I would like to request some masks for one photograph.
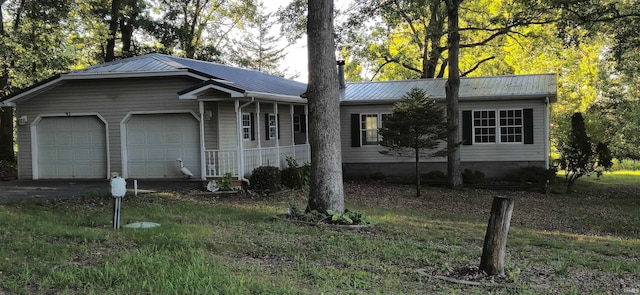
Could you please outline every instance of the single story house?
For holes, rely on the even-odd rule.
[[[181,178],[179,157],[197,179],[215,178],[230,173],[241,180],[256,167],[267,165],[285,167],[287,157],[302,163],[311,161],[307,124],[308,111],[306,98],[302,98],[306,84],[251,70],[159,54],[147,54],[57,75],[2,99],[0,105],[15,107],[17,120],[18,172],[19,179],[107,179],[114,171],[133,179]],[[548,165],[549,137],[549,104],[556,99],[556,76],[548,75],[505,76],[462,79],[460,91],[461,128],[465,144],[461,148],[462,167],[481,170],[489,176],[497,175],[508,168],[530,165]],[[385,113],[389,113],[394,102],[413,87],[423,88],[435,99],[444,100],[444,79],[349,83],[341,89],[342,149],[345,175],[349,177],[369,176],[376,172],[403,174],[412,159],[382,155],[377,144],[377,130]],[[429,159],[425,169],[442,169],[447,159]]]

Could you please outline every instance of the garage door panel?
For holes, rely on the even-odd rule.
[[[38,147],[38,178],[49,179],[88,178],[105,178],[107,173],[106,152],[106,133],[104,123],[95,116],[83,116],[79,117],[54,117],[42,118],[37,127],[36,132]]]
[[[182,177],[176,158],[183,158],[185,164],[195,175],[199,166],[199,125],[196,119],[190,114],[146,114],[144,115],[133,115],[127,123],[126,129],[127,137],[127,164],[129,169],[128,176],[138,178],[178,178]]]

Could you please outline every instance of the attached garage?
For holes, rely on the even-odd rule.
[[[35,124],[36,154],[33,160],[37,159],[37,168],[34,172],[34,178],[45,179],[68,179],[79,178],[106,179],[108,172],[107,164],[106,131],[105,124],[98,116],[66,116],[62,117],[43,117]]]
[[[126,158],[127,178],[178,178],[182,177],[176,158],[182,158],[185,166],[193,173],[195,178],[200,177],[200,156],[199,123],[191,113],[178,113],[174,114],[133,114],[125,121],[126,139]]]

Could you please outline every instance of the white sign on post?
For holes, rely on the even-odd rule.
[[[126,193],[126,180],[118,176],[114,176],[111,180],[111,195],[115,198],[114,203],[114,217],[113,221],[114,229],[120,229],[120,218],[121,202]]]

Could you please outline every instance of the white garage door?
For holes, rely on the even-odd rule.
[[[126,140],[128,177],[133,178],[182,178],[177,158],[183,158],[185,167],[191,171],[195,177],[199,177],[200,158],[198,121],[190,114],[146,114],[142,115],[133,115],[126,124]]]
[[[107,158],[105,125],[97,116],[82,116],[80,117],[50,117],[41,119],[37,127],[38,175],[40,179],[100,178],[107,179]]]

